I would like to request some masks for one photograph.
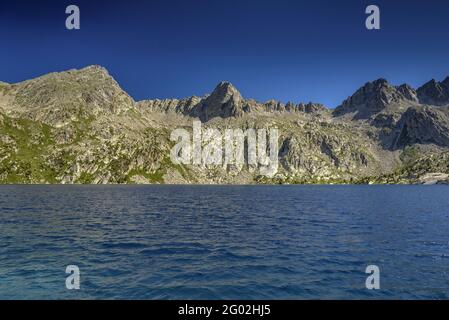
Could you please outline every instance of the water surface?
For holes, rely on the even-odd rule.
[[[423,299],[449,299],[449,187],[445,186],[0,186],[0,299],[109,299],[113,298],[134,299],[374,299],[380,298]],[[373,263],[381,268],[381,291],[365,290],[365,268]],[[78,265],[81,271],[81,289],[74,291],[65,289],[66,265]]]

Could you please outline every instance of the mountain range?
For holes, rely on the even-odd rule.
[[[120,183],[235,184],[275,183],[280,184],[309,183],[447,183],[449,174],[449,77],[440,82],[432,79],[416,90],[406,83],[396,87],[383,78],[368,82],[333,110],[319,103],[284,103],[274,100],[263,102],[244,98],[230,82],[220,82],[209,96],[174,99],[136,101],[122,89],[105,68],[98,66],[90,66],[82,69],[48,74],[37,78],[14,84],[0,82],[0,183],[82,183],[97,184]],[[174,164],[170,159],[170,151],[174,144],[170,139],[170,133],[177,128],[191,129],[193,120],[200,120],[204,128],[279,128],[279,171],[273,178],[262,177],[252,166],[199,166]]]

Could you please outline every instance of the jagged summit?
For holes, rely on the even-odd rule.
[[[220,81],[222,82],[218,83],[214,90],[215,91],[220,90],[224,90],[234,92],[238,92],[234,85],[231,82],[227,81]]]
[[[416,90],[406,83],[399,86],[390,85],[387,80],[383,78],[367,83],[346,100],[338,107],[334,110],[334,115],[339,116],[350,113],[354,113],[354,119],[361,119],[368,118],[372,115],[387,109],[393,110],[398,109],[402,110],[403,107],[419,104],[424,104],[438,106],[444,106],[449,105],[449,77],[447,77],[441,83],[433,79],[423,85],[423,86]]]
[[[369,82],[362,86],[337,109],[334,115],[341,113],[342,117],[333,117],[329,109],[318,103],[298,103],[273,100],[263,103],[244,98],[229,81],[220,82],[208,96],[180,99],[145,100],[135,103],[102,66],[95,65],[76,70],[54,73],[12,85],[0,84],[0,182],[19,183],[189,183],[207,184],[212,183],[246,184],[267,182],[280,183],[372,183],[419,182],[422,174],[444,172],[449,178],[449,108],[422,104],[418,99],[418,91],[406,84],[395,86],[382,79]],[[186,165],[174,165],[168,160],[173,146],[170,133],[179,128],[189,129],[195,117],[205,122],[211,120],[205,127],[221,129],[230,128],[270,128],[276,126],[279,130],[279,171],[274,181],[262,179],[250,166],[239,167],[231,164],[209,168]],[[447,78],[441,82],[434,80],[419,88],[419,97],[436,104],[444,101],[449,82]]]
[[[134,106],[135,102],[119,85],[109,74],[107,70],[101,66],[93,65],[84,68],[52,73],[12,85],[11,93],[14,103],[9,106],[11,112],[26,113],[28,118],[35,120],[45,121],[55,125],[61,125],[70,121],[75,115],[85,117],[105,112],[116,114],[123,112]]]
[[[355,118],[366,118],[373,114],[381,111],[391,104],[396,103],[405,98],[397,88],[389,84],[386,79],[381,78],[372,82],[368,82],[347,99],[339,106],[335,109],[334,114],[338,116],[348,113],[356,113]]]
[[[195,109],[193,113],[203,121],[207,121],[215,117],[227,118],[228,117],[237,117],[242,115],[244,111],[243,108],[245,102],[239,91],[229,82],[225,81],[221,81],[216,87],[211,94],[200,103]]]
[[[449,76],[448,76],[441,82],[445,85],[448,86],[449,84]]]
[[[432,105],[441,106],[449,105],[449,76],[443,82],[439,82],[433,79],[426,83],[421,87],[417,90],[418,96],[421,103],[426,104]]]
[[[221,104],[225,103],[231,99],[233,99],[237,102],[241,102],[243,99],[240,93],[230,82],[226,81],[221,81],[215,88],[208,98],[210,103],[221,103]]]
[[[371,82],[371,83],[375,85],[376,86],[384,86],[382,85],[388,86],[390,85],[388,81],[386,81],[388,80],[384,78],[381,78],[377,79]],[[370,82],[366,83],[369,84]]]
[[[414,88],[407,84],[403,84],[399,86],[398,85],[397,90],[408,100],[418,102],[418,98],[416,90]]]
[[[90,65],[83,68],[51,73],[34,79],[11,85],[1,83],[2,92],[9,92],[14,91],[18,109],[22,108],[28,110],[50,108],[53,104],[54,108],[73,109],[72,106],[89,105],[89,110],[109,110],[116,114],[136,105],[132,98],[121,89],[119,85],[104,67],[99,65]],[[162,112],[173,112],[199,118],[205,122],[213,118],[241,117],[244,113],[255,112],[292,112],[307,113],[312,115],[332,113],[324,105],[317,103],[301,103],[297,104],[293,102],[283,103],[274,99],[263,103],[251,99],[245,99],[234,85],[228,81],[221,81],[210,94],[203,97],[194,97],[182,99],[144,100],[136,106]],[[384,77],[366,83],[332,112],[333,116],[342,116],[347,114],[356,120],[373,118],[380,113],[394,113],[403,112],[410,106],[421,104],[441,106],[449,105],[449,76],[441,82],[432,79],[417,90],[407,84],[396,86],[390,84]]]

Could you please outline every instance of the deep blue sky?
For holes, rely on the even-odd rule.
[[[296,0],[152,0],[145,1],[57,0],[23,1],[0,2],[0,81],[17,82],[50,72],[82,67],[92,64],[103,65],[136,100],[151,98],[183,97],[209,93],[221,79],[230,81],[247,97],[263,101],[274,98],[284,101],[316,101],[334,107],[366,81],[384,77],[394,84],[407,82],[416,87],[433,78],[444,79],[449,73],[449,0],[414,1],[410,0],[367,1],[359,0],[300,1]],[[381,10],[381,31],[369,31],[365,29],[365,7],[370,4],[378,4]],[[65,30],[65,7],[70,4],[78,4],[81,11],[81,31]]]

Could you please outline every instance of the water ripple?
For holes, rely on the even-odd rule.
[[[424,298],[447,299],[449,291],[449,275],[447,270],[449,254],[449,188],[444,186],[157,186],[0,186],[0,299],[111,299],[115,298],[128,299],[363,299],[387,298],[418,299]],[[366,265],[375,264],[381,268],[382,290],[374,292],[364,289]],[[79,265],[81,272],[81,291],[65,290],[65,267],[70,264]]]

